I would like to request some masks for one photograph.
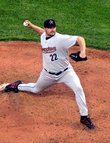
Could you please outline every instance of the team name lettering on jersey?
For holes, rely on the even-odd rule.
[[[42,48],[43,53],[52,53],[56,51],[56,47],[50,47],[46,48]]]

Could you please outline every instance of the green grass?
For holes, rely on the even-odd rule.
[[[60,33],[75,35],[80,35],[85,37],[87,44],[87,46],[92,47],[108,50],[110,50],[110,0],[57,0],[0,0],[0,39],[1,41],[6,40],[27,40],[38,41],[40,38],[35,32],[22,25],[22,24],[25,19],[29,19],[32,23],[37,24],[42,27],[43,27],[43,21],[48,18],[52,18],[56,20],[58,26],[57,27],[57,31]]]

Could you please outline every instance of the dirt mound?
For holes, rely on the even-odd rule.
[[[58,84],[51,87],[47,89],[39,94],[35,95],[31,93],[25,93],[21,92],[17,93],[9,92],[11,93],[0,93],[0,130],[1,128],[0,137],[0,143],[86,143],[110,143],[110,98],[110,52],[98,50],[87,48],[87,52],[89,60],[85,62],[81,62],[77,63],[69,59],[79,77],[86,94],[86,97],[90,115],[93,121],[96,126],[96,130],[90,130],[84,127],[79,121],[79,113],[74,96],[72,92],[69,88],[62,84]],[[0,84],[7,82],[12,82],[20,79],[27,83],[36,81],[42,68],[42,60],[41,53],[40,44],[35,42],[0,42],[0,62],[1,60],[0,69]],[[74,51],[79,47],[75,47],[70,50],[70,53]]]

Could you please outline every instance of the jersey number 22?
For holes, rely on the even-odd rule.
[[[57,54],[55,52],[54,54],[50,54],[51,60],[52,61],[58,60]]]

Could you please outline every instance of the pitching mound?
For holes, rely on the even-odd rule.
[[[96,127],[96,130],[89,130],[79,122],[79,113],[74,96],[74,94],[69,88],[62,84],[59,84],[52,86],[39,94],[25,93],[24,92],[14,93],[13,92],[7,93],[1,92],[0,95],[0,143],[109,143],[110,141],[110,77],[110,52],[92,49],[87,48],[87,52],[89,60],[85,62],[81,62],[77,63],[70,59],[70,61],[81,81],[83,87],[86,94],[87,105],[88,105],[90,115]],[[42,68],[42,58],[41,53],[40,44],[35,42],[0,42],[0,84],[7,82],[13,82],[17,80],[21,80],[26,83],[31,82],[36,82]],[[70,52],[74,51],[79,47],[74,47],[76,48],[71,48]]]

